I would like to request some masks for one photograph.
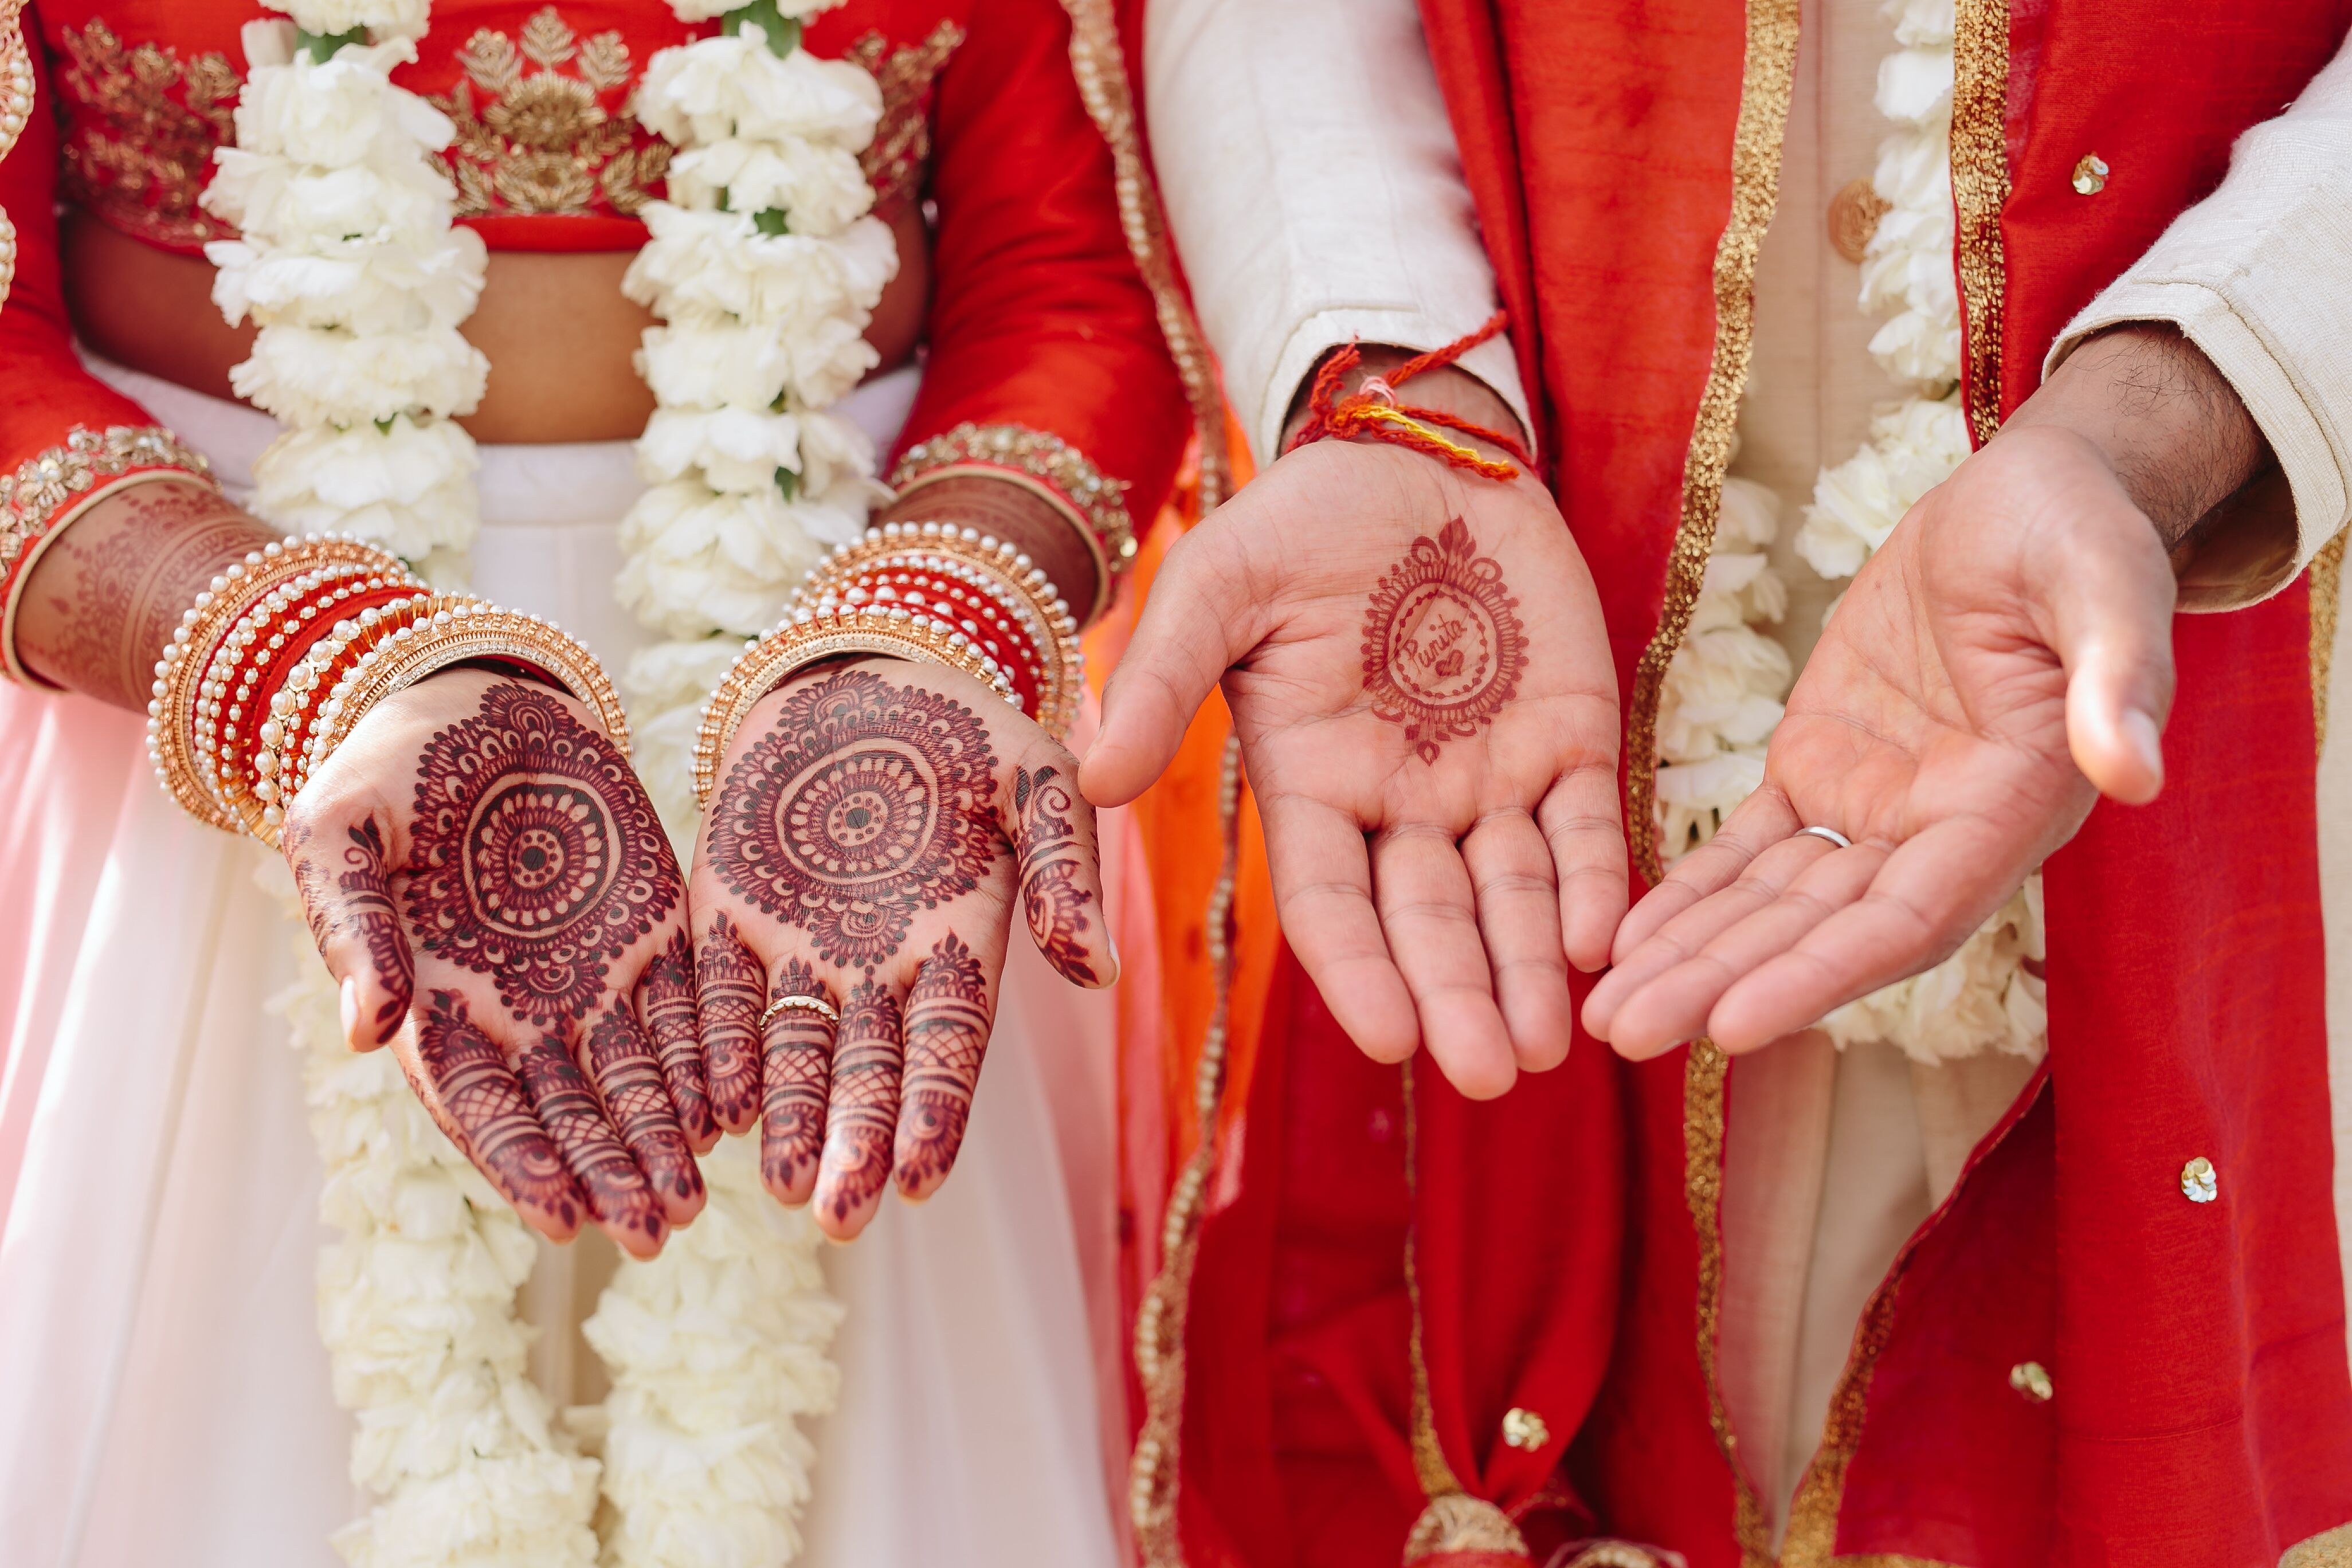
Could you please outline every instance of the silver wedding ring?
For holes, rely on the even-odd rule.
[[[840,1016],[836,1008],[821,998],[808,995],[789,995],[775,999],[767,1007],[759,1020],[759,1028],[763,1031],[777,1016],[785,1011],[804,1011],[817,1015],[830,1025],[838,1026]]]
[[[1853,847],[1849,838],[1833,829],[1823,826],[1809,826],[1800,830],[1796,836],[1812,836],[1822,839],[1842,849]]]

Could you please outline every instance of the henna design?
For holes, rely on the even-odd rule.
[[[756,956],[740,939],[732,921],[722,911],[698,948],[697,978],[699,1032],[708,1068],[710,1098],[719,1124],[736,1131],[748,1128],[755,1113],[760,1087],[759,1020],[765,994],[762,969]]]
[[[93,529],[76,523],[51,549],[71,571],[66,584],[47,595],[47,607],[56,618],[40,664],[53,673],[73,676],[79,689],[119,706],[143,707],[156,654],[170,637],[187,602],[220,567],[252,548],[260,526],[215,489],[188,480],[147,483],[125,494],[123,518],[111,528]]]
[[[965,944],[951,931],[933,947],[909,994],[906,1016],[903,1104],[897,1122],[896,1180],[901,1194],[912,1200],[926,1196],[946,1179],[962,1142],[990,1033],[989,993],[982,967]]]
[[[1090,928],[1084,911],[1094,894],[1075,880],[1080,865],[1075,830],[1066,814],[1074,807],[1070,789],[1056,768],[1048,765],[1034,772],[1016,768],[1015,789],[1022,899],[1029,932],[1041,953],[1066,977],[1084,984],[1097,984],[1097,977],[1078,938]]]
[[[1366,698],[1378,717],[1404,726],[1405,736],[1425,764],[1434,763],[1443,741],[1472,738],[1514,695],[1525,665],[1525,627],[1516,615],[1517,600],[1506,592],[1498,562],[1476,552],[1478,547],[1458,517],[1447,522],[1435,540],[1417,536],[1407,553],[1378,584],[1364,619],[1361,649]]]
[[[704,1144],[717,1136],[697,1021],[695,958],[685,930],[680,929],[649,963],[640,982],[640,1000],[656,1058],[683,1131],[690,1143]]]
[[[703,1195],[704,1184],[676,1114],[651,1043],[626,998],[617,998],[591,1028],[587,1043],[588,1065],[617,1136],[661,1195],[687,1204]]]
[[[709,856],[726,886],[763,911],[807,932],[826,962],[844,968],[873,967],[898,952],[915,914],[972,890],[998,853],[990,814],[997,763],[975,713],[950,699],[917,688],[894,688],[869,670],[850,668],[792,691],[770,729],[743,753],[718,799],[709,836]]]
[[[763,1040],[763,1098],[761,1163],[763,1184],[781,1199],[792,1204],[806,1200],[818,1167],[824,1138],[835,1029],[824,1016],[803,1008],[779,1010],[767,1025]],[[834,1005],[833,993],[803,960],[791,960],[778,978],[772,999],[807,995]]]
[[[494,978],[500,997],[515,1015],[548,1028],[583,1018],[602,994],[609,964],[654,927],[681,898],[682,887],[655,814],[624,756],[602,735],[580,721],[553,692],[535,685],[504,681],[485,692],[476,716],[436,734],[420,760],[406,910],[419,940],[438,957]]]
[[[396,912],[388,881],[386,840],[373,813],[359,826],[346,829],[351,842],[343,856],[349,868],[339,879],[345,913],[366,947],[376,974],[390,994],[376,1014],[378,1045],[388,1042],[398,1030],[414,999],[415,956]]]
[[[903,1059],[900,1006],[879,982],[869,976],[853,988],[843,1009],[833,1068],[823,1161],[827,1181],[821,1200],[836,1222],[843,1222],[877,1201],[890,1178]]]
[[[549,1215],[565,1233],[576,1229],[586,1200],[495,1042],[469,1019],[466,999],[456,991],[432,990],[417,1037],[418,1058],[450,1117],[461,1131],[471,1160],[515,1207]]]
[[[593,1090],[562,1039],[544,1034],[517,1055],[516,1075],[539,1120],[583,1192],[589,1212],[607,1226],[659,1241],[667,1227],[646,1176],[614,1133]]]

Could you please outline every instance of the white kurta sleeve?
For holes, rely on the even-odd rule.
[[[2248,130],[2234,147],[2229,174],[2213,195],[2180,216],[2143,258],[2090,303],[2062,333],[2045,363],[2045,374],[2095,331],[2128,322],[2172,322],[2209,357],[2239,395],[2279,459],[2292,494],[2295,536],[2294,556],[2275,552],[2259,575],[2193,596],[2184,594],[2182,608],[2219,609],[2253,601],[2283,587],[2352,516],[2352,47],[2347,47],[2281,116]]]
[[[1496,309],[1496,289],[1413,0],[1151,0],[1146,9],[1146,114],[1166,208],[1204,330],[1222,364],[1226,390],[1260,464],[1270,461],[1297,389],[1328,349],[1356,338],[1425,352],[1475,331]],[[1501,395],[1533,431],[1509,343],[1499,338],[1467,354],[1462,363]]]

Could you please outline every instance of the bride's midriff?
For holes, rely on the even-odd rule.
[[[551,253],[500,251],[489,256],[485,290],[463,333],[487,354],[492,368],[481,406],[459,422],[485,443],[557,443],[635,438],[655,405],[631,359],[652,316],[621,293],[631,252]],[[115,362],[211,395],[233,398],[229,370],[249,354],[254,328],[228,326],[210,300],[215,269],[204,259],[157,249],[68,208],[63,236],[68,303],[79,335],[91,349]],[[894,216],[901,264],[866,334],[889,370],[911,357],[928,296],[928,247],[920,214],[909,205]]]

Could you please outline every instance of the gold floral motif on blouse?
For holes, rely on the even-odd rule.
[[[883,109],[873,140],[860,156],[861,167],[874,189],[877,207],[919,191],[930,153],[929,99],[936,79],[967,35],[956,22],[943,19],[922,42],[886,53],[887,43],[880,34],[869,32],[851,46],[845,58],[873,74],[882,92]]]
[[[432,98],[457,127],[453,147],[434,161],[457,184],[463,216],[574,214],[590,213],[599,195],[614,211],[635,215],[667,174],[670,148],[657,141],[640,143],[637,122],[626,107],[608,110],[602,100],[631,80],[634,62],[621,33],[609,31],[583,39],[548,5],[528,18],[519,41],[496,29],[479,28],[455,57],[466,74],[447,95]]]
[[[205,53],[184,61],[169,49],[146,41],[128,47],[103,20],[94,19],[79,29],[66,29],[58,80],[61,98],[69,108],[61,175],[66,196],[121,230],[155,243],[184,247],[235,235],[235,228],[202,212],[197,205],[218,145],[233,142],[233,109],[243,81],[223,53]]]

